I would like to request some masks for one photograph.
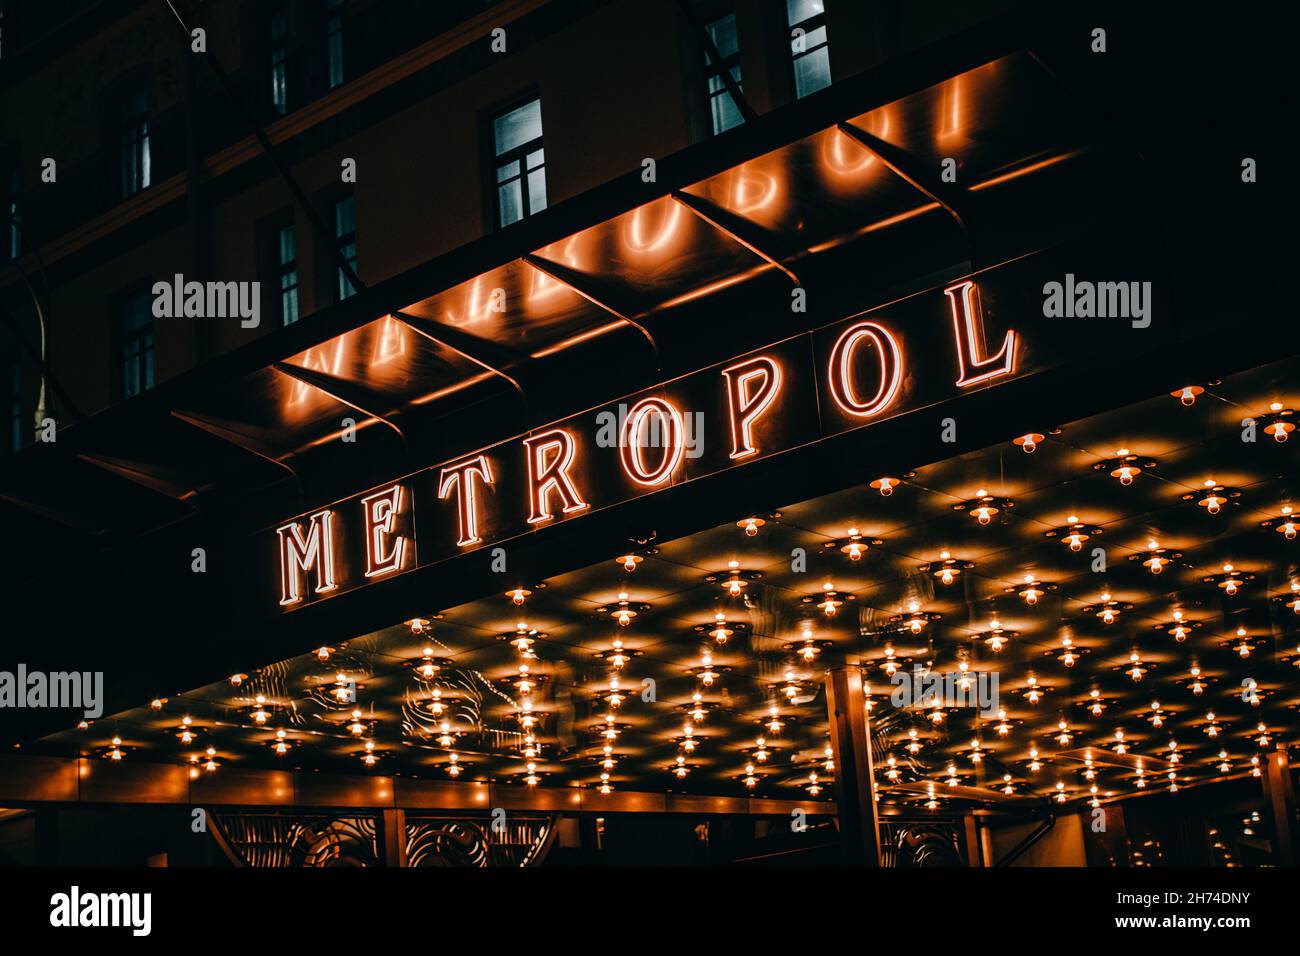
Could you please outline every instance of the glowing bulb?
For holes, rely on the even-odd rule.
[[[892,495],[894,489],[899,483],[897,479],[890,477],[882,477],[871,482],[871,487],[878,489],[881,496],[886,497]]]

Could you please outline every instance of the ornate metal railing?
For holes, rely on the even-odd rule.
[[[250,867],[295,867],[378,866],[384,864],[384,833],[380,812],[280,813],[266,811],[212,810],[207,817],[216,844],[234,865]],[[537,865],[545,858],[555,838],[556,822],[554,816],[534,814],[495,816],[488,814],[445,814],[412,812],[404,817],[404,833],[393,837],[405,842],[405,866],[521,867]]]

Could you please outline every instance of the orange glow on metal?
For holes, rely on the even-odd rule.
[[[403,327],[390,316],[384,316],[379,322],[380,328],[373,338],[373,352],[370,360],[372,365],[383,365],[401,356],[406,354],[407,342]]]
[[[753,441],[752,426],[762,416],[778,395],[782,382],[781,368],[776,361],[765,355],[724,368],[722,373],[726,380],[732,445],[731,459],[741,459],[759,453]]]
[[[734,174],[731,187],[730,212],[742,215],[759,211],[772,207],[779,194],[779,185],[776,177],[743,165]]]
[[[523,438],[527,457],[528,473],[529,515],[527,522],[534,525],[555,517],[550,508],[550,495],[558,494],[562,502],[561,513],[568,514],[586,509],[590,506],[580,495],[569,474],[569,470],[576,456],[576,447],[572,434],[562,429],[554,429]]]
[[[832,127],[825,136],[821,153],[823,162],[830,173],[836,177],[848,178],[859,174],[878,162],[874,154],[862,147],[862,145],[837,128]]]
[[[680,464],[684,453],[684,425],[679,411],[669,401],[652,397],[640,400],[630,409],[623,427],[620,444],[620,456],[624,472],[638,484],[649,486],[660,484],[669,478]],[[652,435],[661,438],[655,445],[664,449],[661,460],[653,469],[646,466],[643,453],[646,446],[641,439],[641,432],[648,422]]]
[[[490,485],[494,483],[490,462],[485,455],[481,454],[442,468],[440,472],[438,494],[440,499],[446,499],[454,490],[456,494],[458,522],[458,546],[467,546],[481,541],[478,526],[477,488],[473,480],[476,476],[483,482]]]
[[[341,378],[345,357],[344,352],[348,337],[341,335],[303,353],[301,360],[290,362],[308,370],[319,372]],[[303,404],[314,393],[319,394],[318,390],[308,383],[294,379],[287,402],[287,408],[295,408]]]
[[[981,310],[976,283],[968,280],[947,288],[943,291],[950,301],[960,372],[956,384],[962,388],[1014,372],[1017,336],[1015,330],[1008,330],[997,353],[989,357],[984,356],[984,340]]]
[[[870,417],[888,408],[896,398],[902,382],[903,358],[901,346],[891,332],[879,324],[869,321],[855,324],[840,335],[831,352],[829,363],[829,382],[831,394],[837,404],[845,413],[858,417]],[[875,395],[867,401],[860,400],[852,383],[853,362],[858,346],[867,338],[875,348],[880,362],[881,374],[880,384]]]
[[[404,490],[402,484],[395,484],[389,488],[361,499],[365,527],[366,549],[366,566],[365,577],[375,577],[400,570],[404,563],[407,541],[404,536],[397,535],[395,542],[390,543],[388,539],[394,535],[397,517],[401,513]]]
[[[309,531],[304,539],[301,522],[293,521],[276,529],[279,542],[281,577],[281,605],[290,605],[303,601],[302,580],[305,575],[315,571],[315,593],[328,593],[336,588],[333,533],[333,510],[327,509],[309,515],[308,521]]]
[[[669,245],[681,236],[683,229],[682,224],[685,218],[685,210],[677,202],[661,202],[638,206],[629,216],[624,231],[624,242],[628,251],[639,254],[647,254],[666,251]],[[650,221],[654,213],[653,206],[659,206],[657,222]]]

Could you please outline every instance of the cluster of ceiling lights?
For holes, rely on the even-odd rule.
[[[714,697],[718,681],[729,668],[715,660],[714,651],[750,628],[740,614],[717,610],[711,623],[699,625],[698,658],[687,670],[696,683],[688,702],[679,706],[682,722],[673,739],[675,753],[665,770],[683,780],[698,767],[698,753],[709,737],[699,731],[720,704]],[[521,619],[512,633],[501,635],[515,650],[514,674],[510,677],[518,755],[523,762],[522,783],[535,787],[541,780],[542,745],[539,736],[546,715],[535,695],[545,677],[537,668],[536,642],[543,636]],[[603,709],[590,728],[598,746],[596,787],[609,794],[620,757],[615,745],[628,727],[617,716],[628,695],[623,668],[639,653],[616,636],[599,656],[608,669],[595,697]],[[805,677],[792,663],[772,685],[762,731],[739,749],[743,762],[736,778],[749,790],[757,787],[798,702],[815,698]],[[450,661],[426,646],[421,657],[409,663],[436,724],[436,743],[449,752],[442,769],[454,779],[467,769],[456,747],[460,734],[451,723],[439,678]],[[174,731],[192,776],[218,769],[217,749],[202,742],[211,733],[185,714]],[[1113,457],[1092,466],[1127,487],[1159,463],[1153,458],[1119,447]],[[749,588],[764,576],[732,559],[725,569],[706,576],[727,601],[743,602]],[[1015,501],[980,488],[972,498],[952,506],[982,527],[1015,508]],[[797,637],[783,644],[792,662],[813,666],[832,643],[818,638],[812,618],[803,618]],[[342,725],[364,748],[357,753],[364,765],[374,767],[383,755],[374,738],[375,723],[354,705]],[[1044,533],[1076,553],[1104,530],[1072,513],[1063,524]],[[831,619],[857,597],[826,579],[818,592],[802,596],[799,602]],[[1242,492],[1207,477],[1198,490],[1181,496],[1215,516]],[[949,588],[976,565],[945,550],[919,570]],[[915,637],[941,617],[913,599],[889,623],[898,633]],[[829,745],[794,782],[812,796],[819,796],[835,772]],[[634,600],[629,585],[618,592],[616,601],[597,609],[621,630],[651,606]],[[1156,576],[1183,556],[1152,538],[1130,557]],[[1134,606],[1104,589],[1082,612],[1110,626]],[[853,563],[884,542],[852,527],[846,538],[825,544]],[[1226,563],[1202,579],[1232,598],[1256,576]],[[1020,582],[1003,589],[1032,607],[1059,585],[1028,572]],[[1285,442],[1293,430],[1292,411],[1275,402],[1257,421],[1276,442]],[[239,700],[242,711],[255,729],[269,729],[278,706],[261,693]],[[1179,608],[1157,626],[1180,644],[1203,625]],[[1178,791],[1182,750],[1172,735],[1160,759],[1170,792]],[[994,616],[978,639],[998,653],[1017,636]],[[1245,660],[1264,642],[1242,625],[1223,644]],[[1291,505],[1260,524],[1294,541],[1300,528]],[[1065,632],[1052,655],[1068,669],[1089,651]],[[1085,749],[1082,774],[1090,802],[1096,807],[1100,796],[1092,750]],[[1031,672],[1020,692],[1027,704],[1038,705],[1053,688]],[[910,766],[890,751],[879,771],[885,784],[898,784]],[[910,660],[887,640],[877,665],[889,677]],[[356,683],[340,670],[328,691],[338,703],[355,702]],[[1121,668],[1134,683],[1140,683],[1152,667],[1135,648]],[[1209,708],[1200,726],[1207,738],[1217,742],[1224,732],[1223,717]],[[885,475],[868,483],[882,496],[891,497],[913,473],[900,478]],[[1208,681],[1194,662],[1183,685],[1197,698],[1204,694]],[[1061,749],[1069,747],[1079,735],[1062,715],[1053,737]],[[1048,440],[1042,433],[1027,433],[1014,439],[1014,445],[1032,455]],[[124,760],[130,749],[116,734],[100,755],[113,762]],[[289,753],[296,742],[279,727],[268,745],[278,757]],[[756,537],[769,520],[755,515],[735,522],[746,537]],[[974,766],[982,763],[989,752],[977,733],[964,752]],[[1172,711],[1153,699],[1146,721],[1161,730]],[[1100,717],[1110,703],[1094,687],[1084,703],[1093,717]],[[1131,745],[1122,727],[1106,745],[1116,756],[1127,756]],[[504,594],[515,608],[523,608],[535,590],[520,585]],[[1148,768],[1139,755],[1132,766],[1134,788],[1147,787]],[[630,552],[615,559],[630,577],[646,559]],[[1032,774],[1044,767],[1038,744],[1030,742],[1026,764]],[[915,728],[909,728],[903,750],[914,757],[924,746]],[[1170,394],[1191,406],[1205,389],[1192,385]],[[1007,737],[1015,723],[1002,708],[994,727],[999,737]],[[405,622],[414,636],[428,634],[432,621],[417,617]],[[1260,749],[1270,745],[1273,734],[1262,720],[1253,735]],[[1234,766],[1227,747],[1220,746],[1215,767],[1228,774]],[[1294,583],[1286,606],[1300,615],[1300,583]],[[935,726],[944,722],[948,711],[938,702],[927,716]],[[950,788],[961,781],[953,762],[941,776]],[[1016,792],[1016,779],[1004,772],[999,788],[1008,795]],[[1073,796],[1063,780],[1051,792],[1060,803]],[[319,663],[328,664],[335,649],[325,644],[314,653]],[[971,680],[968,659],[958,659],[958,682]],[[1243,699],[1258,707],[1262,695],[1253,685]],[[927,781],[927,805],[938,805],[934,781]],[[1260,776],[1259,754],[1249,757],[1250,773]],[[249,677],[241,673],[230,676],[231,687],[239,688]],[[151,708],[162,711],[167,699],[156,699]],[[877,704],[867,687],[868,712]]]

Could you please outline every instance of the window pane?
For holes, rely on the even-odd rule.
[[[296,322],[298,318],[298,306],[296,282],[298,278],[294,272],[292,279],[296,286],[281,292],[281,312],[283,324],[287,325]]]
[[[291,226],[279,230],[279,264],[283,266],[296,261],[296,246],[294,230]]]
[[[526,159],[526,168],[531,170],[536,168],[544,163],[544,149],[539,149],[527,154]]]
[[[723,84],[721,78],[716,77],[710,79],[710,91],[719,91],[711,95],[711,109],[713,129],[714,133],[719,133],[743,123],[743,117],[731,96]],[[739,81],[740,72],[738,67],[732,69],[732,76]]]
[[[287,110],[287,96],[285,70],[285,64],[281,62],[272,66],[271,76],[271,99],[273,108],[280,114],[284,114]]]
[[[506,184],[499,186],[497,193],[498,197],[499,225],[504,226],[520,220],[522,216],[522,192],[519,180],[514,180]]]
[[[341,268],[338,271],[338,296],[340,300],[345,299],[354,294],[355,290]],[[342,254],[355,271],[356,257],[356,246],[354,242],[341,247]]]
[[[738,53],[738,39],[734,15],[729,15],[709,24],[706,28],[713,42],[721,56],[725,58]]]
[[[787,21],[790,26],[794,26],[810,18],[824,13],[824,5],[823,0],[787,0]]]
[[[529,214],[536,214],[546,208],[546,195],[545,172],[544,167],[531,171],[528,176]]]
[[[151,163],[149,133],[148,120],[140,122],[140,145],[139,149],[140,161],[140,171],[139,188],[143,189],[151,186]]]
[[[540,107],[540,100],[534,100],[494,120],[495,155],[500,155],[542,136],[542,121]]]
[[[327,25],[327,59],[328,87],[332,89],[342,84],[344,80],[343,45],[343,33],[342,0],[327,0],[326,4],[327,10],[330,14]]]
[[[518,176],[520,172],[519,162],[516,160],[499,167],[497,171],[497,182],[500,183]]]
[[[823,46],[813,52],[800,57],[794,61],[796,96],[802,97],[829,86],[831,82],[828,51],[827,47]]]
[[[335,237],[341,239],[355,231],[355,223],[353,197],[348,196],[335,202]]]
[[[123,332],[128,333],[149,327],[151,321],[151,301],[148,296],[140,294],[131,297],[127,302],[123,313]]]
[[[343,83],[343,58],[341,24],[338,32],[331,33],[328,40],[328,85],[331,90]]]

